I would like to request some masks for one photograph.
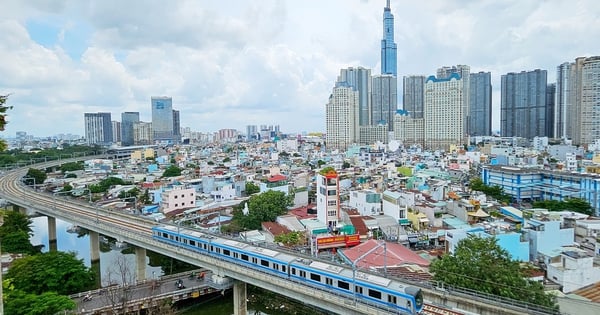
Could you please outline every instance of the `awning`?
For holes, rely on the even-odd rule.
[[[411,224],[409,220],[407,219],[402,218],[404,219],[399,219],[399,224],[402,225],[409,225]]]
[[[419,222],[424,223],[428,223],[429,222],[428,218],[421,218],[420,217]]]

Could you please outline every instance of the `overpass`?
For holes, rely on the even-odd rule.
[[[56,243],[56,218],[75,224],[89,230],[92,254],[92,260],[99,259],[99,234],[106,235],[135,246],[137,265],[136,272],[138,281],[145,279],[145,265],[146,249],[198,266],[212,270],[213,280],[217,283],[234,279],[234,314],[247,315],[246,300],[246,282],[257,286],[338,314],[372,314],[383,315],[397,313],[325,290],[280,278],[273,277],[266,273],[233,263],[225,261],[152,239],[151,228],[158,223],[139,216],[110,211],[90,203],[77,200],[69,200],[46,193],[36,191],[24,185],[21,180],[29,168],[19,168],[4,173],[0,180],[0,196],[15,205],[39,212],[48,216],[50,247]],[[405,280],[408,285],[422,287],[425,301],[432,304],[465,311],[472,314],[547,314],[551,312],[532,305],[491,296],[483,296],[478,293],[446,288],[439,288],[429,283],[415,283]],[[42,169],[59,164],[58,160],[39,164],[35,167]],[[77,160],[62,160],[63,163]]]

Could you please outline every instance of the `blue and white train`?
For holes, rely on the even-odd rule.
[[[353,270],[344,266],[316,261],[284,252],[280,252],[256,246],[245,242],[204,233],[194,230],[166,225],[153,227],[153,238],[168,243],[217,257],[221,259],[239,264],[274,275],[311,286],[324,289],[346,296],[351,299],[356,298],[383,309],[410,314],[420,313],[423,307],[423,296],[420,288],[404,284],[400,282],[371,274]]]

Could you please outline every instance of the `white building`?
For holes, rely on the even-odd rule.
[[[425,84],[425,101],[424,105],[425,131],[425,147],[431,149],[448,149],[452,145],[458,145],[466,143],[465,117],[463,91],[463,82],[461,76],[457,73],[452,73],[448,78],[440,79],[430,75]]]
[[[317,219],[324,224],[330,229],[332,230],[337,227],[341,217],[340,214],[340,205],[339,194],[340,190],[339,183],[339,177],[336,171],[332,168],[325,168],[317,174],[316,182],[317,184],[316,190],[317,210]]]
[[[327,146],[331,149],[340,149],[345,150],[350,145],[357,142],[359,134],[359,97],[358,92],[349,87],[340,86],[334,87],[332,93],[326,106],[326,140]]]
[[[588,254],[583,250],[573,247],[571,248],[565,248],[559,256],[552,259],[552,262],[547,267],[547,275],[548,279],[562,286],[562,292],[566,294],[583,287],[600,281],[600,268],[594,266],[594,257]]]
[[[387,190],[382,193],[382,206],[384,215],[394,218],[397,223],[404,225],[410,225],[407,215],[408,208],[405,194],[398,192]]]
[[[281,140],[278,140],[276,144],[277,150],[280,152],[288,152],[286,153],[298,152],[298,143],[297,139],[285,139]]]
[[[424,118],[414,118],[410,117],[408,112],[403,111],[399,111],[394,117],[394,138],[402,142],[403,146],[419,145],[423,145],[424,140],[425,128],[425,122]]]
[[[355,191],[351,191],[348,205],[353,208],[357,209],[361,216],[365,216],[376,215],[380,214],[382,206],[381,205],[381,194],[376,192],[372,190],[359,190]]]

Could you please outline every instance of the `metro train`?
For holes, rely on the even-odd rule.
[[[152,228],[154,239],[167,243],[203,253],[273,275],[301,283],[353,299],[354,298],[384,310],[407,314],[419,314],[423,308],[423,294],[420,288],[407,285],[401,282],[375,275],[358,271],[354,271],[349,267],[317,261],[287,252],[281,252],[253,245],[249,243],[185,228],[168,225],[160,225]]]

